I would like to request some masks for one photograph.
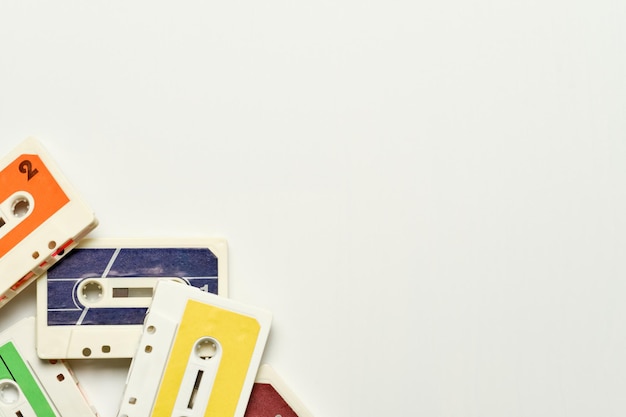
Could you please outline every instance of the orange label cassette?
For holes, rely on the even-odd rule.
[[[79,240],[96,227],[98,223],[93,212],[62,174],[57,166],[37,140],[31,138],[24,141],[0,162],[0,307],[46,270],[77,244]]]

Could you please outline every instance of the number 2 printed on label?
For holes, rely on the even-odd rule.
[[[19,165],[19,172],[27,174],[27,181],[29,181],[39,172],[36,168],[32,169],[32,164],[30,160],[23,160]]]

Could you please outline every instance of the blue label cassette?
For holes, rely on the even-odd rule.
[[[38,281],[37,294],[37,350],[40,357],[48,359],[107,358],[132,357],[137,347],[146,312],[151,302],[155,284],[161,280],[176,281],[205,291],[223,296],[227,296],[227,245],[224,239],[113,240],[109,239],[86,239],[62,261],[52,268]]]

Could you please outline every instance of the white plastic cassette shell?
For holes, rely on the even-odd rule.
[[[58,417],[97,417],[98,415],[85,398],[74,375],[65,361],[43,360],[38,358],[35,351],[35,317],[30,317],[21,320],[0,334],[0,346],[10,341],[14,344],[23,361],[29,366],[30,370],[53,410]],[[23,411],[24,417],[28,417]]]
[[[145,321],[144,330],[137,352],[132,361],[118,417],[144,417],[153,416],[153,407],[162,384],[164,371],[170,360],[179,363],[189,363],[191,357],[170,357],[171,349],[176,340],[176,335],[188,301],[194,300],[255,318],[261,326],[255,349],[248,366],[248,374],[240,392],[236,411],[231,415],[219,417],[243,417],[269,333],[272,317],[268,311],[247,305],[173,282],[162,281],[157,284],[157,289]],[[205,416],[203,407],[201,415],[192,412],[185,414],[191,417]],[[179,397],[179,393],[169,391],[167,395]],[[198,398],[197,401],[207,402],[210,398]]]
[[[67,196],[69,200],[62,208],[54,213],[27,236],[9,250],[4,256],[0,257],[0,307],[12,298],[62,257],[63,253],[70,251],[79,241],[98,225],[94,213],[71,184],[67,180],[54,161],[36,139],[30,138],[23,142],[0,161],[0,171],[16,160],[20,155],[33,154],[39,157],[56,182]],[[34,195],[35,205],[47,204]],[[35,258],[32,254],[40,254]]]
[[[39,357],[48,359],[121,358],[131,358],[136,352],[143,329],[143,324],[89,325],[65,325],[51,326],[47,324],[48,292],[47,273],[37,281],[37,350]],[[142,249],[161,248],[195,248],[208,249],[218,257],[218,294],[226,296],[228,292],[228,249],[227,240],[220,238],[154,238],[148,239],[110,238],[92,239],[88,238],[81,241],[77,248],[89,249],[120,248]],[[125,278],[130,285],[137,287],[144,278]],[[134,306],[149,306],[152,300],[141,297]],[[159,280],[168,280],[181,281],[178,277],[148,279],[152,286]],[[132,301],[129,299],[119,302],[119,307],[131,306]],[[106,285],[107,280],[94,277],[87,280],[99,281]],[[108,293],[106,302],[110,298],[111,288],[105,288]],[[95,302],[92,306],[98,306]]]

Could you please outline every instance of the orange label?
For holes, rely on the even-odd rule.
[[[35,200],[33,211],[12,230],[0,239],[0,257],[4,255],[52,216],[56,212],[69,202],[69,199],[40,158],[36,155],[22,154],[0,172],[0,202],[4,201],[14,193],[18,191],[25,191],[31,194]],[[12,213],[4,213],[8,216]]]

